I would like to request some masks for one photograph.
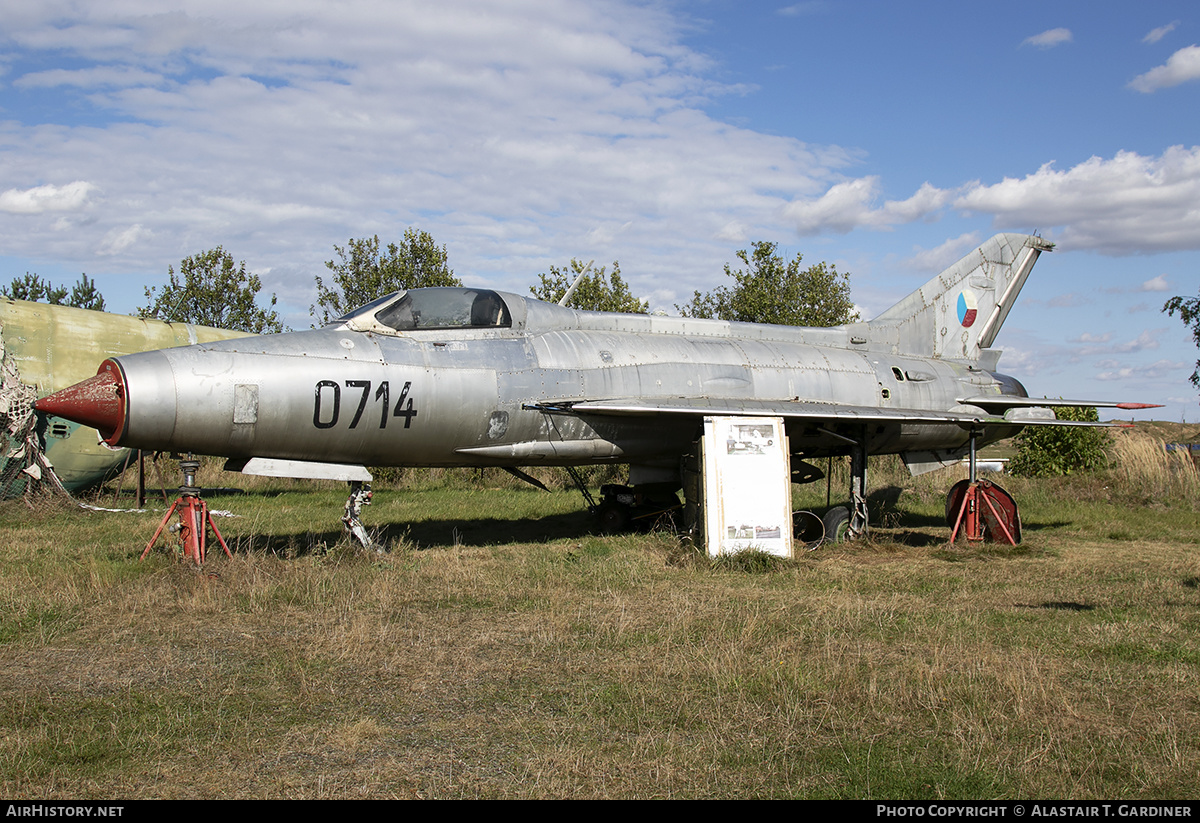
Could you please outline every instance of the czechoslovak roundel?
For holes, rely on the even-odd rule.
[[[976,297],[972,292],[964,290],[960,295],[957,302],[957,311],[960,324],[965,328],[969,328],[975,321],[977,314],[977,301]]]

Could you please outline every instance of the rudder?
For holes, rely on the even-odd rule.
[[[873,340],[888,339],[897,351],[920,356],[959,360],[979,361],[983,350],[991,346],[1040,253],[1053,249],[1053,244],[1036,235],[1000,234],[993,237],[867,324]]]

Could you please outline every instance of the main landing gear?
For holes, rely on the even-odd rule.
[[[602,532],[612,534],[636,530],[647,530],[665,520],[673,522],[674,514],[683,509],[676,492],[679,488],[679,482],[652,482],[626,485],[622,484],[605,484],[600,487],[601,500],[597,504],[577,470],[569,465],[566,470],[585,500],[588,511],[596,517]]]
[[[821,432],[844,442],[849,446],[850,460],[850,506],[838,506],[827,510],[822,519],[826,543],[840,543],[864,538],[868,531],[868,515],[866,489],[867,455],[866,442],[866,429],[862,429],[857,440],[824,428]]]
[[[638,529],[648,529],[682,509],[674,484],[655,484],[651,483],[635,487],[617,484],[606,484],[601,487],[601,502],[595,509],[602,531],[609,534]]]
[[[1010,494],[996,484],[977,478],[977,430],[970,431],[969,479],[961,481],[951,488],[946,501],[947,525],[952,528],[951,543],[961,534],[970,542],[990,541],[1017,545],[1021,539],[1021,527],[1017,504]],[[576,474],[572,473],[592,512],[598,516],[603,532],[614,533],[641,527],[648,528],[682,508],[676,493],[679,484],[661,483],[645,483],[638,485],[607,484],[601,488],[601,502],[596,504]],[[850,457],[850,506],[838,506],[828,509],[817,527],[815,516],[805,513],[804,529],[797,529],[796,534],[817,534],[814,545],[823,526],[824,542],[840,543],[864,538],[868,531],[866,430],[861,431],[857,439],[822,428],[823,433],[847,444]]]

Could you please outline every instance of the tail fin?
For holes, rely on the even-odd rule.
[[[873,341],[887,341],[896,351],[927,357],[979,361],[983,350],[991,346],[1040,253],[1051,250],[1054,245],[1040,237],[1015,234],[1001,234],[993,237],[867,324]]]

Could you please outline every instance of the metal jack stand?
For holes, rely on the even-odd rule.
[[[947,523],[953,518],[953,527],[950,542],[954,543],[961,527],[968,542],[1003,541],[1015,546],[1021,539],[1019,515],[1015,501],[1005,490],[986,480],[977,480],[976,430],[970,432],[969,479],[958,483],[950,490],[947,500]]]
[[[173,527],[170,531],[178,530],[183,549],[183,556],[194,560],[198,566],[204,563],[206,552],[207,528],[211,528],[226,555],[233,557],[210,514],[207,503],[199,497],[200,490],[195,485],[195,476],[200,463],[189,455],[187,459],[180,459],[180,467],[185,479],[180,489],[180,497],[172,504],[140,558],[144,560],[163,531],[167,528],[171,517],[178,511],[180,521],[178,527]]]

